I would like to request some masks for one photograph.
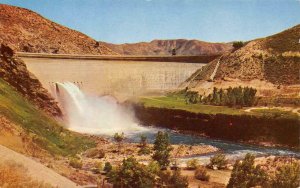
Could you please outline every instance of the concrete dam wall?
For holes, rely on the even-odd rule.
[[[56,82],[71,82],[75,84],[84,91],[97,95],[102,95],[109,94],[119,98],[128,98],[132,96],[137,96],[152,92],[162,92],[175,89],[193,73],[206,64],[196,63],[170,62],[129,61],[116,61],[76,59],[60,59],[23,57],[22,59],[24,60],[29,70],[39,78],[45,88],[49,90],[52,94],[54,90]]]

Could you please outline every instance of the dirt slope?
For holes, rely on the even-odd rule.
[[[300,24],[294,27],[277,34],[264,38],[252,41],[243,47],[231,53],[228,53],[222,56],[221,59],[217,59],[205,66],[202,70],[198,70],[191,78],[188,83],[189,87],[202,87],[204,82],[210,80],[211,76],[215,69],[218,61],[221,61],[214,77],[214,84],[210,83],[209,85],[215,85],[219,83],[221,85],[227,82],[237,82],[235,83],[244,82],[251,82],[255,85],[252,81],[257,80],[257,82],[265,83],[263,85],[267,87],[268,84],[276,86],[285,85],[283,86],[300,85],[300,80],[299,76],[300,68],[300,45],[299,41],[300,33]]]
[[[42,181],[51,185],[54,187],[63,188],[71,188],[80,187],[75,184],[75,183],[68,179],[60,175],[52,170],[37,162],[27,157],[16,152],[5,147],[0,145],[0,155],[1,161],[13,161],[23,166],[28,170],[28,174],[32,177],[34,177],[35,180]]]
[[[73,54],[84,54],[107,55],[115,55],[116,53],[93,39],[79,32],[60,25],[51,21],[32,11],[26,9],[8,5],[0,4],[0,43],[5,43],[12,47],[14,50],[24,52],[46,53]]]
[[[170,55],[172,49],[176,49],[176,53],[179,55],[202,55],[221,54],[230,51],[232,48],[231,44],[221,43],[211,43],[195,40],[176,39],[178,40],[154,40],[150,42],[145,42],[135,43],[127,44],[129,43],[119,45],[107,43],[102,42],[101,44],[110,48],[116,52],[123,55]]]

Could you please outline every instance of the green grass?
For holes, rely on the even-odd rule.
[[[143,104],[146,107],[164,108],[171,109],[176,109],[183,110],[196,113],[211,114],[221,114],[236,115],[240,115],[244,114],[249,115],[262,116],[270,118],[278,118],[295,119],[299,118],[296,113],[294,113],[290,111],[286,111],[278,109],[254,109],[250,111],[252,112],[247,112],[243,109],[232,108],[224,106],[218,106],[199,104],[186,104],[186,103],[183,96],[181,95],[177,95],[171,94],[173,95],[169,95],[161,97],[146,97],[140,98],[139,103]]]
[[[267,117],[272,118],[276,118],[293,119],[297,119],[299,118],[297,114],[290,111],[286,111],[278,109],[254,109],[251,111],[255,114],[256,114]]]
[[[0,113],[16,124],[21,126],[26,132],[32,133],[35,135],[34,140],[37,143],[43,148],[47,150],[52,154],[67,155],[73,155],[81,151],[94,146],[94,142],[76,133],[71,132],[65,129],[56,121],[52,118],[47,115],[36,108],[21,95],[10,86],[4,81],[0,78]]]
[[[165,96],[163,97],[159,97],[147,98],[145,97],[140,99],[140,103],[141,103],[146,107],[166,108],[171,109],[176,109],[185,110],[191,112],[209,114],[216,114],[220,113],[225,114],[239,115],[244,113],[243,110],[232,108],[221,106],[217,106],[198,104],[186,104],[185,99],[179,96]]]

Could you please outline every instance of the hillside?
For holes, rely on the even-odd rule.
[[[26,98],[34,104],[35,106],[49,114],[55,116],[60,116],[61,112],[57,104],[47,91],[47,90],[43,88],[39,80],[31,73],[27,69],[25,64],[22,60],[15,56],[11,48],[2,44],[0,50],[0,57],[1,55],[0,64],[0,78],[7,82]]]
[[[259,87],[262,89],[275,89],[279,90],[282,89],[281,85],[286,86],[291,86],[293,85],[299,89],[300,77],[299,79],[300,63],[300,45],[299,41],[300,31],[300,24],[294,27],[277,34],[264,38],[254,40],[248,43],[243,47],[231,53],[226,53],[220,58],[215,60],[196,72],[189,78],[185,84],[192,88],[199,89],[205,85],[211,85],[208,87],[217,86],[226,86],[235,84],[236,85],[246,85],[252,84],[253,87]],[[212,80],[215,82],[206,82]]]
[[[231,44],[221,43],[211,43],[195,40],[191,40],[179,39],[177,40],[154,40],[150,42],[145,42],[135,43],[127,44],[129,43],[119,45],[107,43],[102,42],[101,44],[108,47],[114,51],[120,54],[125,55],[170,55],[172,49],[176,49],[176,53],[179,55],[202,55],[221,54],[230,51],[232,48]]]
[[[28,71],[23,61],[14,55],[12,50],[8,46],[1,45],[0,53],[0,113],[0,144],[7,146],[14,150],[32,153],[28,147],[37,149],[32,150],[46,150],[53,154],[72,155],[88,147],[92,142],[63,128],[52,116],[56,116],[61,115],[61,111],[54,100],[42,86],[35,76]]]
[[[51,21],[32,11],[22,8],[1,4],[0,5],[0,43],[4,43],[9,45],[16,51],[24,52],[43,53],[73,54],[83,54],[106,55],[115,55],[116,53],[93,39],[79,32],[60,25]]]

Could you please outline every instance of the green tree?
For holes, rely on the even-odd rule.
[[[219,169],[225,169],[227,164],[228,164],[228,162],[225,155],[223,154],[217,154],[215,155],[210,158],[210,162],[208,166],[211,168],[217,167],[215,168]]]
[[[137,152],[141,155],[145,155],[150,154],[150,149],[147,144],[147,137],[145,135],[141,135],[140,138],[140,150]]]
[[[120,133],[115,133],[113,139],[114,137],[115,142],[117,142],[118,146],[118,150],[120,151],[122,145],[122,141],[123,142],[125,138],[124,133],[118,134]]]
[[[152,157],[155,160],[160,164],[162,168],[166,168],[170,163],[170,153],[172,150],[172,148],[170,144],[169,137],[168,133],[159,131],[156,136],[156,138],[154,144],[154,153]]]
[[[244,46],[244,42],[242,41],[235,41],[234,43],[233,41],[233,46],[235,50],[236,50]]]
[[[276,172],[275,178],[273,179],[272,183],[272,187],[277,188],[295,188],[299,187],[300,183],[300,166],[298,163],[294,162],[291,164],[287,164],[278,168]]]
[[[108,173],[108,181],[113,184],[114,188],[150,188],[154,187],[155,183],[155,174],[151,173],[146,166],[139,163],[137,161],[134,157],[130,157],[128,158],[123,160],[123,162],[120,166]]]
[[[248,154],[247,154],[242,162],[238,160],[235,162],[231,176],[231,177],[227,186],[227,188],[248,188],[258,186],[266,187],[269,181],[269,178],[266,172],[258,165],[255,168],[254,163],[254,159],[255,159],[254,155]]]
[[[110,162],[106,162],[103,170],[108,173],[112,170],[112,166]]]

